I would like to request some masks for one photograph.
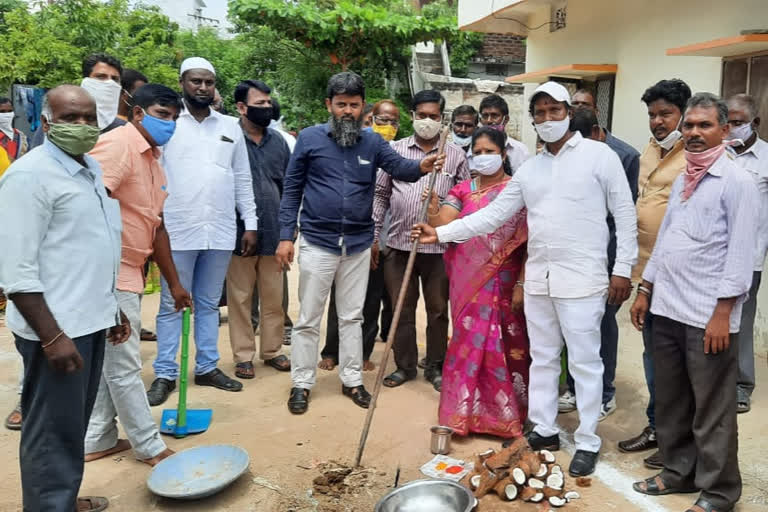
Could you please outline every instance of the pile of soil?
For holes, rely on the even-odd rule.
[[[386,493],[393,483],[392,478],[388,477],[386,472],[378,471],[374,468],[354,467],[335,461],[329,461],[318,464],[317,468],[320,473],[312,482],[312,496],[318,503],[318,511],[339,512],[345,510],[372,510],[374,504]]]

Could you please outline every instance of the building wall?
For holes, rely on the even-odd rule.
[[[721,73],[721,59],[716,57],[667,57],[665,49],[723,37],[738,35],[741,30],[765,27],[768,19],[768,0],[740,0],[736,2],[695,2],[691,0],[569,0],[566,29],[550,32],[547,26],[527,34],[527,71],[573,63],[618,64],[614,102],[613,132],[640,150],[647,144],[649,137],[647,111],[640,98],[646,88],[661,79],[678,78],[685,80],[694,92],[703,91],[720,93]],[[756,353],[765,358],[768,348],[768,285],[763,285],[758,296],[758,311],[755,329]],[[549,9],[542,9],[529,19],[528,26],[536,26],[549,20]],[[529,123],[523,122],[523,140],[532,148],[535,142],[535,135]],[[526,103],[536,86],[528,83],[525,87]]]
[[[518,62],[525,62],[526,54],[525,37],[505,34],[486,34],[484,38],[482,47],[478,53],[478,57],[486,57],[494,59],[509,59]]]

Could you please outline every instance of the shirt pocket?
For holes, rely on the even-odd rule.
[[[692,240],[700,242],[707,242],[712,236],[715,221],[714,216],[715,213],[711,207],[705,207],[698,211],[689,211],[685,216],[685,221],[683,227],[685,234]]]
[[[211,153],[210,158],[212,163],[226,172],[231,172],[232,163],[235,146],[235,142],[227,140],[222,140],[223,134],[216,139],[215,143],[211,145]]]

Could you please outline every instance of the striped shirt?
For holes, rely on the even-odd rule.
[[[394,179],[388,174],[379,170],[377,176],[373,214],[375,225],[375,239],[378,240],[386,211],[390,210],[391,222],[388,234],[387,246],[398,250],[409,251],[412,245],[410,232],[413,225],[424,220],[419,218],[422,205],[421,197],[424,189],[428,186],[430,178],[428,174],[416,182],[410,183]],[[467,159],[463,150],[450,142],[445,148],[446,160],[441,173],[437,176],[434,189],[442,200],[456,184],[470,178]],[[437,146],[426,154],[416,142],[413,136],[392,143],[392,148],[404,158],[420,160],[437,151]],[[443,244],[437,245],[418,245],[418,253],[443,254],[447,246]]]
[[[726,153],[715,162],[687,201],[682,201],[683,175],[677,178],[671,190],[670,198],[652,255],[643,273],[643,279],[654,284],[651,308],[651,313],[704,329],[710,321],[719,298],[740,297],[732,310],[730,320],[730,333],[739,332],[742,306],[751,285],[754,260],[754,242],[757,231],[759,196],[754,181],[749,174],[733,162],[733,156]]]

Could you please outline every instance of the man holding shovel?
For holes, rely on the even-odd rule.
[[[432,155],[420,161],[401,158],[379,134],[361,130],[365,93],[362,78],[355,73],[343,72],[331,77],[328,84],[326,105],[331,116],[328,123],[302,130],[287,170],[279,217],[281,241],[275,254],[281,266],[286,267],[293,262],[298,211],[301,205],[300,279],[299,290],[301,310],[292,335],[292,387],[287,407],[294,414],[306,413],[309,394],[316,380],[320,323],[332,284],[336,283],[336,301],[339,323],[339,374],[343,384],[341,391],[361,407],[368,408],[371,397],[362,384],[362,307],[365,298],[374,228],[372,210],[377,168],[382,168],[399,180],[415,182],[435,165],[440,166],[444,158]]]

